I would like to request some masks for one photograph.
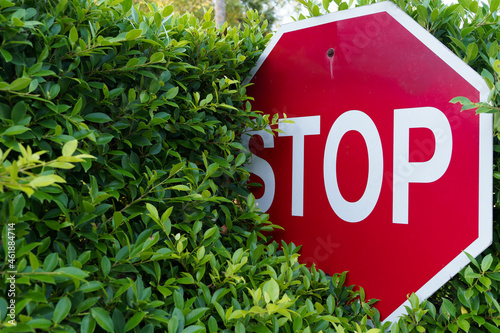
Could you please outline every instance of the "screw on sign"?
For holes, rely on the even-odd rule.
[[[249,94],[254,97],[253,107],[269,114],[285,115],[294,122],[279,124],[283,132],[275,137],[262,130],[245,139],[254,157],[250,166],[254,178],[263,185],[256,194],[260,208],[269,214],[272,221],[283,226],[285,230],[275,232],[275,238],[302,245],[302,261],[315,264],[328,273],[348,271],[348,283],[363,286],[368,297],[380,299],[376,306],[385,320],[394,320],[404,312],[408,294],[415,292],[422,299],[428,297],[469,262],[464,252],[478,256],[492,242],[492,117],[486,114],[475,115],[473,111],[460,112],[460,105],[449,103],[454,97],[464,96],[473,101],[485,101],[489,92],[482,78],[394,4],[385,2],[292,23],[279,29],[262,55],[250,78]]]

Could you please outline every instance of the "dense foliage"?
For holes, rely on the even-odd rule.
[[[261,129],[271,121],[252,109],[241,82],[268,41],[257,13],[250,11],[241,30],[225,26],[217,30],[209,11],[201,18],[173,13],[173,8],[143,12],[129,0],[17,1],[1,0],[0,9],[0,224],[2,228],[0,299],[0,331],[5,332],[219,332],[376,332],[388,330],[378,321],[378,313],[364,297],[363,289],[344,286],[346,272],[331,277],[298,264],[298,249],[292,244],[279,245],[268,241],[264,233],[274,227],[256,208],[254,197],[246,190],[248,172],[244,166],[248,156],[239,142],[246,129]],[[433,0],[423,2],[400,0],[396,3],[480,73],[492,87],[491,105],[473,105],[460,98],[465,108],[481,106],[479,111],[495,112],[495,224],[493,245],[423,304],[412,294],[408,315],[392,325],[392,332],[500,332],[499,282],[500,278],[498,209],[500,180],[499,109],[500,74],[498,0],[483,4],[468,0],[449,6]],[[313,16],[332,9],[347,9],[352,3],[324,0],[321,5],[301,0]],[[15,264],[16,327],[8,315],[11,264]],[[15,225],[15,260],[11,261],[8,229]],[[372,0],[360,0],[360,6]]]
[[[364,297],[363,291],[344,286],[345,273],[331,277],[298,264],[298,247],[270,242],[263,233],[272,229],[267,216],[256,209],[255,200],[246,187],[249,174],[244,165],[249,155],[239,141],[246,130],[261,129],[273,122],[252,109],[241,82],[270,39],[264,35],[258,13],[250,11],[241,30],[225,26],[217,30],[208,11],[201,21],[191,14],[175,15],[172,6],[144,13],[129,0],[17,1],[1,0],[0,5],[0,190],[0,225],[2,229],[0,299],[0,331],[5,332],[218,332],[269,332],[366,331],[368,315],[379,325],[378,313]],[[16,302],[14,318],[10,317],[12,301]]]

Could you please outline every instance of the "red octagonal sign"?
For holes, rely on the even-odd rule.
[[[404,312],[408,294],[415,291],[421,299],[428,297],[469,262],[464,252],[478,256],[492,242],[492,117],[486,114],[478,116],[472,111],[460,112],[460,105],[449,103],[452,98],[463,95],[473,101],[485,101],[489,91],[482,78],[394,4],[383,2],[293,23],[282,27],[273,38],[252,73],[249,94],[254,97],[254,108],[269,114],[286,114],[293,122],[279,125],[284,133],[273,136],[264,132],[254,132],[254,138],[245,140],[253,155],[251,171],[263,186],[256,194],[260,208],[269,214],[272,221],[284,227],[284,231],[275,233],[276,238],[302,245],[302,262],[315,264],[328,273],[348,271],[349,283],[363,286],[368,297],[382,300],[377,305],[383,319],[392,320]]]

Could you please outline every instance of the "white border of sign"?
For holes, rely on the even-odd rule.
[[[391,1],[374,4],[332,13],[317,17],[290,23],[280,27],[258,60],[256,65],[250,72],[250,76],[245,80],[245,84],[249,82],[264,62],[281,37],[286,33],[337,21],[345,20],[382,12],[386,12],[390,15],[447,64],[480,92],[480,102],[486,102],[490,91],[482,77],[439,41]],[[479,237],[463,251],[475,257],[485,250],[492,242],[492,217],[493,198],[492,194],[493,184],[493,156],[492,152],[493,142],[492,130],[493,122],[492,114],[480,114],[479,180]],[[447,265],[422,287],[416,293],[420,300],[426,299],[434,293],[470,262],[465,253],[461,253]],[[406,312],[405,306],[411,306],[407,300],[384,320],[393,322]]]

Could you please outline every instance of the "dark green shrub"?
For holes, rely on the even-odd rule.
[[[132,0],[15,1],[1,0],[0,5],[0,150],[11,149],[0,178],[24,184],[24,192],[7,186],[0,195],[0,222],[3,232],[2,273],[9,270],[7,233],[10,225],[16,225],[15,298],[6,295],[10,281],[1,279],[0,331],[107,332],[263,332],[366,331],[368,313],[378,326],[378,312],[365,300],[363,291],[344,286],[345,273],[331,277],[297,263],[298,250],[294,245],[270,243],[262,233],[273,228],[266,215],[257,210],[254,197],[245,189],[249,174],[244,165],[248,156],[239,140],[247,129],[262,129],[271,121],[253,110],[241,82],[268,42],[256,12],[250,12],[243,28],[215,27],[209,10],[201,22],[189,14],[178,16],[168,7],[145,13],[132,6]],[[15,172],[15,161],[23,157],[21,145],[36,152],[45,151],[46,162],[33,167],[30,176]],[[16,299],[16,327],[9,323],[8,308],[12,299]],[[61,184],[43,182],[29,183],[47,175]]]

